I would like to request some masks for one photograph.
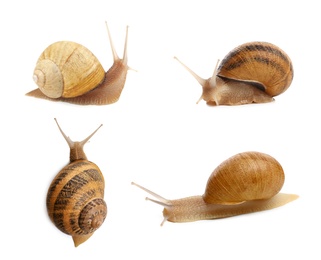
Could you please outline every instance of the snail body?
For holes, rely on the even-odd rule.
[[[201,100],[205,100],[208,105],[236,105],[256,103],[265,103],[273,101],[275,96],[279,95],[287,90],[291,84],[293,77],[293,68],[292,63],[289,57],[285,52],[275,45],[265,42],[250,42],[241,45],[229,52],[219,65],[217,64],[212,77],[208,79],[204,79],[200,77],[194,72],[175,57],[196,79],[202,85],[203,91],[201,96],[197,103]]]
[[[48,190],[46,202],[47,210],[50,219],[59,230],[67,234],[72,236],[74,243],[76,247],[87,240],[103,223],[107,214],[107,206],[104,200],[104,189],[105,185],[104,178],[99,168],[95,163],[88,161],[83,149],[85,144],[96,132],[101,126],[89,136],[81,142],[74,142],[68,137],[64,133],[61,129],[56,119],[55,119],[60,131],[66,140],[70,148],[70,163],[63,168],[56,176],[53,180]]]
[[[226,160],[217,167],[212,173],[208,179],[204,194],[200,196],[195,196],[174,200],[168,200],[149,190],[135,183],[132,183],[154,196],[157,200],[146,198],[165,207],[163,213],[164,219],[162,225],[165,221],[176,222],[188,222],[200,220],[221,218],[272,209],[283,205],[296,199],[298,195],[279,193],[284,183],[284,171],[278,161],[269,155],[257,152],[243,152],[235,155]]]
[[[75,104],[86,105],[102,105],[115,103],[119,99],[125,83],[128,69],[127,44],[128,26],[126,32],[126,37],[123,58],[119,58],[114,47],[107,24],[106,24],[113,55],[114,62],[111,68],[106,72],[97,58],[92,52],[82,45],[69,41],[62,41],[56,42],[48,46],[39,57],[34,72],[33,78],[38,88],[26,94],[26,95],[54,101],[63,101]]]

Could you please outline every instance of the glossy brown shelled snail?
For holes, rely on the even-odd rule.
[[[107,214],[107,206],[104,200],[104,189],[105,185],[104,178],[99,168],[95,163],[88,161],[83,149],[86,143],[97,131],[102,125],[84,140],[80,142],[73,142],[61,129],[56,119],[55,119],[59,129],[70,147],[70,163],[63,168],[56,176],[53,180],[48,190],[46,203],[48,214],[51,220],[58,229],[67,234],[72,236],[74,243],[76,247],[90,238],[93,234],[103,223]]]
[[[60,41],[52,44],[47,47],[40,56],[35,67],[33,78],[38,88],[25,95],[49,100],[53,101],[62,101],[82,105],[103,105],[116,103],[119,99],[126,81],[127,72],[130,68],[127,64],[128,60],[127,51],[128,26],[126,30],[126,37],[123,58],[119,58],[114,47],[108,27],[106,23],[108,33],[114,61],[112,67],[106,72],[99,61],[94,54],[85,47],[77,43],[68,41]]]
[[[201,96],[197,103],[203,99],[209,105],[215,106],[220,105],[238,105],[254,103],[265,103],[273,101],[275,96],[279,95],[288,89],[293,79],[293,68],[292,63],[288,55],[278,47],[270,43],[264,42],[248,42],[237,47],[227,54],[220,64],[218,61],[212,77],[208,79],[204,79],[199,76],[175,57],[195,78],[201,84],[203,91]]]
[[[193,196],[185,198],[173,200],[169,200],[133,182],[132,184],[139,187],[153,196],[157,199],[145,198],[165,207],[163,213],[164,219],[161,225],[166,221],[175,222],[188,222],[202,220],[222,218],[271,209],[282,206],[298,198],[298,196],[294,194],[279,193],[284,183],[285,178],[283,168],[277,160],[269,155],[258,152],[243,152],[235,155],[226,160],[215,169],[208,179],[204,194],[199,196]]]

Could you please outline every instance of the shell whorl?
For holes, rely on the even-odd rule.
[[[270,43],[264,42],[249,42],[241,45],[232,50],[222,61],[217,71],[217,76],[224,78],[253,82],[254,84],[259,82],[260,87],[264,89],[265,92],[271,96],[276,96],[284,92],[291,84],[293,77],[293,70],[292,63],[288,55],[278,47]]]
[[[87,160],[77,160],[69,164],[60,171],[50,185],[47,196],[47,210],[50,218],[57,228],[63,232],[70,235],[86,235],[93,232],[98,229],[105,219],[107,214],[107,207],[105,201],[103,200],[104,194],[104,179],[102,174],[97,165]]]
[[[58,98],[62,96],[64,87],[64,83],[63,76],[60,69],[57,65],[57,64],[50,60],[48,59],[44,59],[46,60],[39,60],[34,71],[33,79],[34,81],[38,86],[42,93],[43,93],[47,96],[53,98]]]
[[[40,90],[47,96],[51,98],[60,98],[58,97],[70,98],[82,95],[95,88],[105,79],[105,72],[102,66],[96,57],[85,47],[75,42],[63,41],[59,41],[48,46],[39,57],[35,68],[33,77]]]
[[[235,155],[226,160],[215,169],[208,180],[203,198],[206,203],[229,204],[241,203],[247,201],[271,198],[281,190],[285,179],[282,167],[274,158],[267,154],[255,152],[243,152]]]

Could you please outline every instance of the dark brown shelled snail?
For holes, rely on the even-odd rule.
[[[46,204],[49,217],[58,229],[67,234],[72,236],[74,243],[76,247],[90,238],[95,231],[103,224],[107,214],[107,206],[104,200],[104,189],[105,185],[104,178],[100,170],[96,164],[87,160],[83,147],[86,143],[96,132],[102,125],[84,140],[80,142],[73,142],[61,129],[56,119],[55,119],[59,129],[70,147],[70,163],[63,168],[56,176],[49,187],[47,195]]]
[[[264,42],[248,42],[237,47],[227,54],[220,64],[218,61],[212,77],[208,79],[204,79],[199,76],[175,57],[195,78],[201,84],[203,91],[201,96],[197,103],[203,99],[209,105],[215,106],[222,105],[238,105],[254,103],[264,103],[273,101],[275,96],[279,95],[288,89],[293,79],[293,68],[292,63],[288,55],[278,47],[270,43]]]

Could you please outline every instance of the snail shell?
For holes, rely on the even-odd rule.
[[[76,247],[87,240],[103,223],[107,214],[107,206],[104,200],[104,189],[105,185],[104,178],[99,168],[95,163],[88,161],[83,150],[84,145],[97,130],[82,142],[72,142],[71,139],[64,134],[56,121],[61,132],[70,146],[70,163],[61,170],[56,176],[52,182],[48,190],[46,202],[48,214],[51,220],[58,229],[67,234],[72,236]]]
[[[216,168],[210,176],[208,180],[204,194],[200,196],[193,196],[185,198],[173,200],[169,200],[135,183],[131,183],[142,189],[154,196],[157,200],[146,198],[165,207],[163,213],[164,219],[161,225],[166,221],[177,222],[187,222],[200,220],[221,218],[272,209],[286,204],[296,199],[298,195],[279,193],[284,183],[284,172],[281,166],[277,160],[267,154],[256,152],[245,152],[233,156],[226,160]]]
[[[85,47],[75,42],[63,41],[54,43],[47,47],[40,56],[35,68],[33,77],[40,90],[47,96],[51,98],[57,98],[62,97],[67,98],[71,98],[82,95],[98,86],[103,80],[105,75],[105,71],[97,58]]]
[[[291,83],[293,78],[293,70],[292,63],[288,55],[278,47],[270,43],[264,42],[254,42],[241,45],[230,52],[222,61],[217,71],[217,76],[224,78],[256,83],[261,86],[266,93],[273,97],[282,93],[287,90]]]
[[[269,199],[278,193],[281,189],[284,183],[285,178],[283,169],[279,162],[271,156],[263,153],[253,152],[245,152],[233,156],[223,162],[213,171],[208,180],[203,198],[206,203],[227,204],[236,204],[246,201],[262,199]]]
[[[126,31],[125,50],[124,48],[123,60],[119,58],[115,50],[108,27],[106,23],[114,60],[113,66],[106,72],[97,58],[92,52],[82,45],[74,42],[66,41],[60,41],[52,44],[47,47],[40,56],[35,67],[33,78],[39,88],[26,94],[38,98],[48,99],[54,101],[63,101],[76,104],[85,105],[100,105],[111,104],[118,101],[124,86],[129,67],[127,64],[127,44],[128,26]]]
[[[285,52],[275,45],[265,42],[248,42],[237,47],[227,54],[218,67],[215,69],[212,77],[206,80],[200,77],[185,65],[181,63],[198,81],[203,86],[203,93],[199,100],[204,99],[208,105],[234,105],[271,102],[275,96],[279,95],[288,89],[293,79],[293,68],[292,63],[289,57]]]

